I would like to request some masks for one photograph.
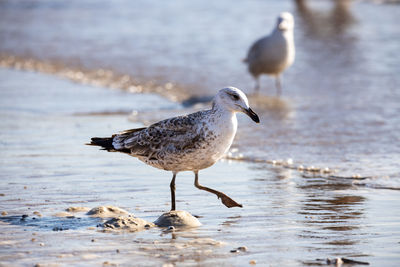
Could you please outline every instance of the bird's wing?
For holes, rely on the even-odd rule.
[[[189,115],[176,117],[161,121],[150,126],[148,128],[134,129],[123,132],[114,136],[113,141],[113,145],[116,149],[123,150],[129,150],[131,155],[145,157],[156,157],[159,152],[175,153],[179,154],[179,152],[193,147],[200,139],[201,134],[199,130],[199,126],[196,122],[200,114],[193,113]]]
[[[260,57],[262,50],[262,46],[264,38],[255,42],[250,48],[248,52],[247,57],[245,62],[249,62],[250,63],[252,62],[258,58],[260,58]]]

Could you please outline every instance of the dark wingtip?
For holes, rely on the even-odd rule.
[[[91,141],[90,143],[86,143],[86,145],[99,146],[106,150],[109,150],[114,149],[113,144],[112,146],[113,139],[112,137],[102,138],[97,137],[93,137],[92,139],[91,137]]]

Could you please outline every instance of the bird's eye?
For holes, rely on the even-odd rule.
[[[239,96],[235,94],[230,94],[231,98],[236,101],[240,100],[239,99]]]

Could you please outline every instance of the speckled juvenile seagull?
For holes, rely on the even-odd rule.
[[[174,172],[170,185],[171,195],[171,210],[175,210],[175,180],[177,172],[186,171],[193,171],[195,175],[194,185],[199,189],[211,192],[221,199],[223,204],[229,208],[242,206],[223,193],[200,185],[198,181],[198,174],[199,170],[209,167],[219,160],[229,149],[235,136],[237,128],[236,112],[245,112],[254,122],[259,123],[259,118],[249,106],[246,95],[240,89],[229,87],[220,90],[213,100],[212,109],[201,111],[184,116],[180,116],[164,120],[151,125],[149,127],[127,130],[107,138],[93,137],[89,145],[101,146],[105,150],[112,152],[122,152],[137,158],[150,166]]]
[[[251,46],[246,57],[243,61],[248,64],[248,69],[256,81],[255,89],[258,93],[259,87],[259,76],[262,74],[274,75],[276,81],[277,95],[281,94],[280,74],[294,62],[295,54],[295,49],[293,33],[294,23],[294,17],[288,12],[283,12],[278,17],[276,26],[270,35],[260,39]]]

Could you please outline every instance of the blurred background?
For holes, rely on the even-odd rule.
[[[44,227],[55,224],[53,214],[69,205],[89,206],[114,204],[127,209],[135,208],[135,214],[151,221],[168,208],[170,173],[161,172],[123,155],[101,152],[82,145],[94,135],[110,135],[117,131],[142,126],[164,118],[208,107],[210,99],[221,87],[232,86],[240,88],[249,96],[250,105],[260,115],[261,123],[257,124],[240,114],[238,132],[228,157],[243,161],[223,162],[203,171],[206,183],[222,189],[244,205],[243,209],[224,209],[218,201],[193,190],[191,173],[178,174],[178,207],[188,207],[202,216],[203,228],[198,229],[197,234],[233,244],[249,246],[251,252],[233,256],[225,247],[199,258],[196,250],[187,252],[199,261],[231,265],[238,261],[243,266],[253,259],[278,265],[319,265],[320,262],[306,263],[317,258],[346,256],[357,257],[378,265],[395,266],[399,259],[399,242],[400,136],[400,1],[368,0],[259,0],[235,1],[79,0],[0,0],[0,111],[1,209],[17,215],[38,209],[44,216],[35,230],[44,230],[35,238],[47,240],[56,249],[87,252],[88,247],[101,256],[90,259],[97,264],[107,256],[128,264],[136,254],[115,257],[115,247],[121,243],[121,236],[112,236],[92,231],[53,233]],[[282,74],[282,96],[276,97],[273,77],[262,76],[259,96],[254,94],[254,82],[243,61],[252,42],[271,33],[278,15],[284,11],[292,13],[295,21],[294,33],[296,52],[295,63]],[[8,226],[0,235],[5,240],[16,238],[5,245],[4,255],[9,256],[7,263],[13,263],[16,256],[23,263],[32,264],[32,257],[47,258],[50,264],[61,259],[47,253],[33,242],[26,242],[25,227]],[[155,230],[139,236],[153,248],[153,240],[161,240],[167,246],[176,241]],[[127,234],[124,248],[133,254],[139,250]],[[160,251],[155,248],[142,255],[144,264]],[[65,257],[62,261],[76,264],[76,257]],[[298,172],[298,168],[309,168],[310,172]],[[25,245],[34,254],[24,254]],[[94,235],[102,242],[90,242]],[[167,258],[161,258],[160,262],[175,262]],[[167,253],[176,257],[174,248]]]
[[[400,148],[400,90],[400,54],[400,29],[396,22],[400,10],[399,1],[352,1],[348,0],[326,1],[299,0],[293,1],[219,1],[211,3],[200,1],[44,1],[13,1],[1,0],[0,5],[0,44],[1,64],[6,67],[19,68],[54,74],[82,83],[127,90],[134,93],[154,93],[186,107],[210,100],[218,89],[228,86],[235,86],[250,94],[250,102],[263,119],[261,125],[254,125],[246,119],[242,119],[238,137],[234,145],[236,151],[251,159],[277,160],[290,158],[301,164],[338,170],[342,175],[385,176],[398,176]],[[254,82],[242,61],[253,41],[270,33],[275,25],[277,15],[284,10],[294,14],[296,56],[295,64],[283,73],[283,97],[276,99],[273,78],[266,76],[261,78],[261,95],[253,96]],[[169,116],[168,111],[153,111],[135,119],[146,118],[147,123]]]

